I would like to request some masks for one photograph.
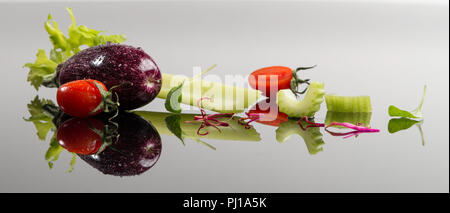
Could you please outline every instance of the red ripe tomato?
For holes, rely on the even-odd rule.
[[[67,83],[62,85],[58,88],[57,95],[57,102],[62,111],[69,115],[76,117],[82,117],[82,118],[95,115],[103,111],[103,109],[100,109],[94,112],[94,111],[102,102],[102,94],[99,90],[95,83],[102,86],[101,87],[105,90],[101,92],[108,92],[104,84],[98,81],[90,79],[84,80],[78,80]]]
[[[57,131],[57,139],[60,146],[61,146],[70,152],[73,152],[79,154],[88,155],[96,153],[102,145],[102,138],[99,134],[94,131],[94,129],[101,132],[104,126],[103,122],[97,119],[91,118],[73,118],[66,121],[60,125]]]
[[[250,114],[258,114],[261,116],[260,119],[256,120],[256,122],[272,126],[278,126],[282,123],[288,121],[288,115],[282,112],[279,112],[276,102],[267,99],[259,102],[251,109],[249,111]],[[276,110],[274,110],[273,109],[271,113],[271,108]]]
[[[283,89],[287,89],[291,88],[291,80],[293,76],[293,71],[291,68],[282,66],[270,66],[272,67],[267,67],[259,69],[251,73],[248,78],[249,83],[252,88],[262,91],[265,96],[270,97],[271,92],[275,93]]]

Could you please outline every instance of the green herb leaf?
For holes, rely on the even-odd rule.
[[[61,31],[57,23],[52,18],[51,14],[49,14],[47,20],[44,25],[45,29],[49,35],[49,38],[53,46],[50,52],[50,58],[47,57],[43,49],[38,50],[37,58],[35,62],[26,64],[24,65],[30,69],[27,80],[38,90],[42,84],[45,77],[50,82],[55,81],[50,79],[54,76],[55,70],[58,64],[62,63],[75,54],[80,51],[82,46],[86,46],[90,47],[95,46],[109,42],[118,43],[125,41],[125,37],[122,35],[100,35],[101,31],[88,28],[84,25],[77,26],[75,20],[72,10],[70,8],[66,8],[71,18],[72,22],[68,29],[68,37]],[[55,86],[54,84],[47,84],[48,87]]]
[[[48,114],[43,110],[43,106],[47,104],[54,105],[54,104],[51,100],[41,99],[37,96],[27,105],[29,112],[31,116],[28,118],[24,118],[25,121],[32,122],[34,125],[37,131],[38,138],[41,140],[45,140],[47,135],[50,129],[55,128],[55,127],[52,121],[53,117],[53,116]]]
[[[169,131],[182,141],[183,145],[185,145],[183,133],[180,124],[181,120],[181,116],[178,114],[173,114],[175,115],[171,115],[165,118],[164,120]]]
[[[394,133],[399,131],[408,129],[415,124],[419,122],[419,121],[414,120],[406,118],[392,118],[394,119],[390,119],[388,125],[388,129],[389,133]]]
[[[426,92],[426,84],[424,87],[423,95],[420,104],[417,108],[412,111],[410,111],[402,110],[392,105],[389,106],[388,112],[391,117],[395,117],[414,118],[421,118],[423,117],[422,110],[424,100]]]
[[[397,132],[400,131],[408,129],[412,126],[414,125],[418,127],[421,136],[422,144],[423,145],[425,145],[425,141],[423,131],[421,125],[422,127],[423,120],[421,120],[419,121],[406,118],[393,118],[392,120],[391,118],[388,124],[388,132],[392,134]]]
[[[168,93],[165,103],[165,108],[170,112],[177,113],[181,113],[182,109],[181,111],[180,103],[182,100],[182,89],[184,82],[184,80],[182,83],[175,87],[171,88],[169,92]]]

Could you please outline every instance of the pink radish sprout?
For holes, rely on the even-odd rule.
[[[309,121],[308,117],[306,116],[305,116],[301,119],[299,119],[301,120],[297,122],[302,130],[307,131],[305,130],[311,127],[322,127],[326,126],[322,123],[316,123]],[[305,129],[301,123],[304,119],[309,124]]]
[[[356,125],[344,122],[343,123],[339,122],[333,122],[331,123],[325,127],[325,130],[334,136],[345,136],[344,139],[354,136],[357,137],[359,133],[363,133],[378,132],[381,130],[377,129],[373,129],[369,126],[364,126],[360,123],[356,124]],[[339,126],[346,127],[352,129],[356,130],[354,131],[344,133],[334,132],[333,132],[327,129],[330,127],[332,127],[333,126]]]
[[[248,116],[245,118],[240,118],[238,121],[238,123],[245,126],[245,129],[249,129],[251,128],[250,123],[258,120],[261,119],[261,114],[259,113],[244,113]],[[244,121],[246,120],[249,119],[249,121],[247,122]]]
[[[226,122],[221,121],[217,120],[220,118],[227,117],[231,117],[235,114],[233,113],[219,113],[215,114],[207,115],[205,111],[201,106],[201,102],[204,100],[208,100],[211,101],[211,99],[207,97],[203,97],[198,100],[197,104],[200,109],[201,115],[197,116],[194,116],[194,120],[190,121],[185,121],[185,123],[195,123],[200,122],[201,124],[197,132],[198,135],[203,136],[209,134],[209,132],[207,131],[203,133],[199,132],[204,128],[210,126],[214,127],[215,128],[220,132],[222,131],[217,127],[220,126],[228,126],[230,125]]]

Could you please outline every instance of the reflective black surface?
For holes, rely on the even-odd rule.
[[[153,3],[98,3],[60,4],[54,3],[26,4],[0,3],[0,17],[3,26],[0,53],[3,80],[0,91],[2,97],[0,159],[0,192],[448,192],[449,167],[448,96],[448,6],[437,5],[373,3],[365,4],[333,3],[255,3],[157,2]],[[161,144],[158,161],[148,160],[152,167],[138,175],[122,177],[102,174],[106,171],[97,161],[91,165],[58,146],[50,133],[40,141],[33,123],[24,121],[29,115],[27,105],[37,96],[55,101],[55,90],[42,88],[38,92],[26,82],[27,72],[23,64],[34,60],[38,48],[51,48],[42,24],[50,11],[63,29],[71,23],[64,9],[67,5],[72,7],[77,17],[77,22],[94,28],[127,35],[127,44],[138,46],[151,53],[163,73],[192,75],[192,66],[219,65],[212,73],[224,78],[228,75],[243,75],[263,66],[280,65],[292,67],[311,64],[319,65],[307,77],[324,83],[326,92],[342,95],[370,95],[372,102],[371,127],[380,129],[379,133],[362,134],[346,139],[329,134],[321,128],[300,132],[296,121],[290,121],[278,127],[256,123],[248,130],[237,124],[221,133],[212,129],[207,136],[200,137],[196,134],[197,128],[183,123],[199,111],[189,111],[177,118],[163,112],[164,100],[156,99],[136,112],[140,117],[134,125],[124,125],[139,133],[130,133],[129,137],[141,134],[140,127],[151,133],[150,139],[160,135]],[[419,125],[392,119],[387,112],[389,104],[411,110],[419,104],[424,83],[429,87],[423,108],[424,120]],[[330,117],[324,103],[313,121],[323,123]],[[47,119],[44,124],[52,134],[52,119]],[[182,129],[181,139],[172,133]],[[166,125],[179,121],[179,126]]]

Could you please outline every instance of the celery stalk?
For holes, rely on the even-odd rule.
[[[250,106],[257,102],[261,95],[259,91],[249,88],[237,87],[220,83],[203,80],[199,78],[189,78],[185,76],[168,74],[162,73],[162,87],[157,97],[159,98],[166,99],[171,88],[179,85],[184,82],[182,89],[182,98],[181,103],[189,105],[196,106],[199,99],[203,97],[207,97],[212,99],[212,101],[206,101],[202,102],[202,108],[214,111],[226,113],[233,112],[242,112]]]

